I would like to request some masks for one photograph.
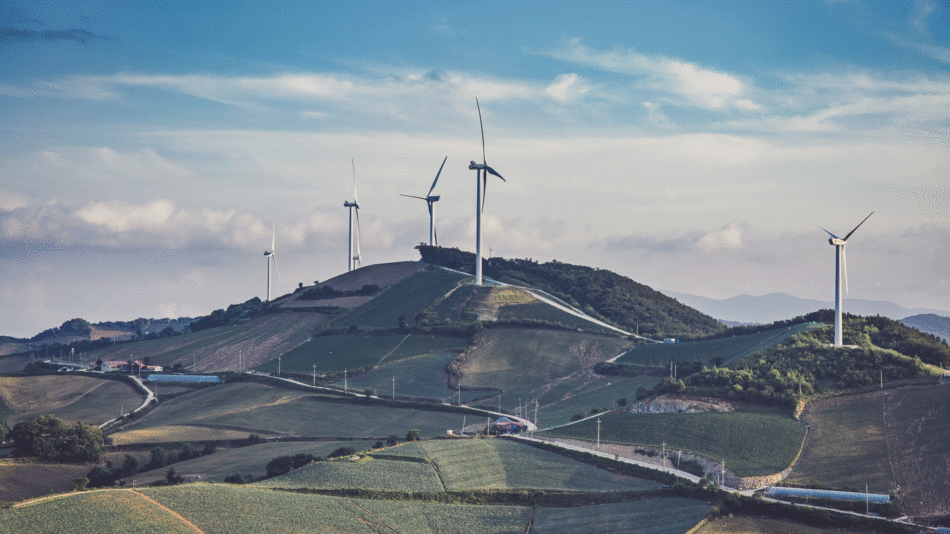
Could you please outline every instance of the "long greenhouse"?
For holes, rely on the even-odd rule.
[[[766,496],[779,498],[783,497],[787,497],[807,499],[811,498],[840,500],[856,502],[868,502],[878,504],[886,504],[890,502],[890,495],[858,492],[835,491],[803,488],[779,487],[769,487],[763,492]]]

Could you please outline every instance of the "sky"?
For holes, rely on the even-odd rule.
[[[399,194],[425,196],[444,158],[448,158],[434,192],[439,245],[475,251],[475,175],[468,161],[482,159],[477,98],[481,106],[487,162],[506,179],[489,181],[483,220],[483,246],[496,256],[574,263],[612,270],[657,289],[717,298],[778,292],[830,301],[834,293],[834,250],[821,226],[842,237],[871,212],[875,214],[848,240],[849,297],[892,301],[905,307],[950,308],[950,4],[936,1],[838,0],[699,2],[436,2],[130,2],[3,0],[0,17],[0,335],[30,336],[75,317],[98,321],[202,315],[266,293],[266,251],[274,239],[280,278],[273,281],[275,296],[340,274],[347,269],[348,200],[353,200],[355,170],[363,265],[420,259],[413,247],[429,238],[426,203]]]

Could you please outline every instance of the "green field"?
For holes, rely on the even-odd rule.
[[[660,484],[650,481],[604,471],[562,456],[509,440],[495,439],[429,440],[419,445],[427,458],[436,464],[446,490],[493,489],[562,489],[578,491],[598,491],[658,488]]]
[[[167,401],[140,419],[124,427],[125,431],[152,429],[174,425],[211,425],[219,428],[244,432],[275,433],[299,436],[350,438],[379,438],[393,434],[404,436],[409,429],[418,429],[423,437],[439,435],[448,429],[461,427],[463,415],[459,414],[431,411],[409,407],[390,407],[364,403],[357,400],[349,402],[335,402],[305,391],[290,390],[266,385],[242,382],[203,389]]]
[[[360,441],[327,441],[315,442],[305,441],[271,442],[219,451],[212,454],[172,464],[179,475],[200,475],[202,481],[213,482],[223,482],[227,476],[236,473],[243,475],[250,475],[256,479],[266,476],[266,466],[269,461],[276,457],[298,454],[311,454],[323,458],[339,447],[351,447],[358,451],[369,449],[372,445],[372,441],[362,440]],[[129,486],[134,478],[139,486],[166,479],[167,467],[139,473],[126,479]]]
[[[546,392],[549,384],[558,381],[562,386],[577,387],[586,383],[592,374],[591,370],[596,363],[607,360],[622,352],[629,342],[616,337],[560,330],[533,328],[491,328],[479,336],[477,349],[468,355],[462,367],[462,386],[490,386],[503,389],[502,406],[509,411],[517,407],[519,397],[526,401]]]
[[[434,305],[428,307],[426,311],[433,313],[438,321],[446,321],[454,323],[469,320],[469,314],[485,313],[490,308],[490,299],[492,288],[485,286],[481,287],[470,284],[465,284],[460,286]]]
[[[950,471],[950,456],[948,446],[950,442],[950,384],[919,387],[909,387],[887,392],[886,417],[891,456],[904,511],[910,515],[950,515],[950,482],[947,475]]]
[[[52,414],[67,422],[80,421],[89,424],[101,424],[120,415],[121,411],[128,412],[138,407],[146,397],[130,385],[123,382],[75,373],[53,375],[13,377],[0,377],[0,395],[15,414],[7,417],[6,422],[11,427],[20,421],[45,414]]]
[[[601,415],[601,443],[661,447],[665,441],[667,449],[687,451],[717,461],[725,459],[727,468],[740,477],[768,475],[778,473],[790,466],[797,457],[805,435],[805,428],[789,416],[775,412],[632,414],[613,412]],[[597,431],[596,417],[573,424],[539,433],[544,436],[596,441]]]
[[[735,516],[737,517],[724,517],[718,518],[704,525],[692,534],[859,534],[860,531],[834,529],[830,528],[825,529],[807,526],[787,521],[765,518]]]
[[[444,489],[433,466],[427,463],[366,457],[358,461],[336,459],[331,461],[315,462],[288,474],[261,482],[260,485],[269,487],[338,489],[357,488],[390,491],[438,492]]]
[[[616,331],[604,327],[592,322],[576,316],[546,303],[538,301],[537,302],[513,304],[500,307],[497,313],[499,320],[520,321],[541,321],[574,329],[618,335]]]
[[[456,392],[447,388],[445,367],[459,355],[455,352],[420,356],[404,359],[363,373],[348,381],[348,387],[354,391],[362,391],[370,387],[381,397],[388,398],[392,396],[395,387],[395,395],[439,400],[455,403],[458,398]],[[492,392],[480,391],[461,391],[462,402],[492,394]],[[343,381],[335,382],[335,386],[343,387]]]
[[[438,337],[399,334],[401,335],[346,335],[318,336],[282,356],[280,362],[274,359],[257,368],[263,372],[277,374],[279,364],[283,373],[293,373],[310,375],[314,372],[321,374],[341,373],[346,369],[357,369],[381,365],[420,355],[431,355],[449,352],[461,352],[466,348],[467,340],[457,338]]]
[[[576,413],[589,414],[591,409],[596,408],[602,412],[618,408],[617,400],[623,398],[627,399],[627,405],[635,404],[636,400],[636,390],[641,387],[650,390],[660,381],[659,377],[642,376],[629,378],[613,377],[599,377],[587,384],[569,391],[563,391],[574,384],[570,383],[566,386],[556,387],[540,396],[540,406],[538,412],[538,423],[542,429],[567,424]],[[527,415],[533,419],[533,412],[530,406]],[[561,398],[566,394],[571,394],[569,398]]]
[[[825,398],[810,402],[801,415],[801,419],[810,426],[803,453],[786,482],[807,487],[824,487],[854,491],[864,491],[866,483],[872,492],[886,493],[895,487],[890,464],[885,428],[883,398],[882,391],[864,394]]]
[[[720,358],[723,365],[775,345],[787,338],[804,331],[820,327],[810,322],[790,327],[785,327],[747,335],[702,341],[678,343],[655,343],[639,345],[617,359],[615,363],[662,367],[668,366],[670,361],[681,362],[699,361],[706,365],[711,365],[714,359]]]
[[[575,534],[634,532],[641,534],[683,534],[699,523],[709,512],[709,506],[704,502],[682,498],[663,498],[644,501],[598,505],[573,508],[540,508],[536,512],[531,532],[538,534],[554,533],[563,534]]]
[[[468,276],[443,269],[434,268],[421,270],[389,286],[370,301],[356,308],[333,321],[334,326],[346,326],[355,325],[366,328],[394,328],[398,326],[400,317],[405,317],[408,322],[412,322],[415,316],[437,299],[444,296]]]

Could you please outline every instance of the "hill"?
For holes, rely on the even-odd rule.
[[[651,337],[693,338],[723,331],[725,327],[712,318],[677,302],[673,299],[644,285],[610,271],[552,261],[542,264],[529,259],[513,260],[492,257],[490,263],[484,259],[483,271],[485,275],[503,282],[525,285],[542,290],[595,317],[634,332]],[[471,270],[475,262],[474,254],[451,248],[433,247],[422,244],[417,247],[424,262],[453,269]]]
[[[922,332],[934,335],[946,340],[950,340],[950,317],[942,316],[934,314],[920,314],[906,317],[901,320],[902,324],[916,329]]]

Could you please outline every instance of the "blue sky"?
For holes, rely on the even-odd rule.
[[[0,334],[29,335],[73,317],[102,320],[202,314],[265,293],[265,257],[274,220],[281,277],[276,293],[339,274],[346,266],[346,212],[341,203],[352,198],[351,156],[355,161],[361,211],[363,263],[418,259],[412,247],[428,237],[425,205],[398,194],[423,195],[446,155],[435,208],[441,245],[474,249],[474,175],[466,166],[480,151],[475,96],[482,103],[489,163],[509,180],[491,183],[485,213],[485,245],[497,255],[572,262],[613,270],[654,287],[717,298],[774,292],[831,300],[834,253],[817,224],[844,234],[873,210],[875,214],[850,241],[850,296],[950,310],[950,189],[950,10],[945,2],[855,1],[794,2],[599,2],[595,8],[569,2],[393,3],[221,3],[7,2],[0,5],[0,140]]]

